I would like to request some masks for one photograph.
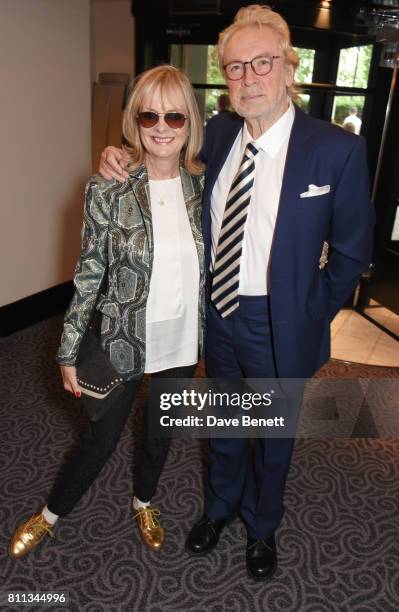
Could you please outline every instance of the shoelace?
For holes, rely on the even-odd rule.
[[[44,523],[43,520],[39,519],[36,523],[35,521],[32,525],[27,525],[27,530],[31,533],[32,537],[34,537],[41,534],[43,530],[47,532],[48,533],[50,537],[54,537],[54,534],[51,528]]]
[[[140,508],[133,518],[139,517],[142,523],[143,527],[148,528],[159,528],[159,522],[157,521],[157,517],[160,516],[160,512],[158,509],[150,507],[143,507],[145,508]]]

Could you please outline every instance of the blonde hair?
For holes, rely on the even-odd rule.
[[[219,64],[223,73],[223,57],[226,44],[235,33],[242,28],[251,27],[268,27],[276,33],[280,41],[281,49],[286,64],[293,67],[294,72],[299,63],[299,59],[298,55],[292,46],[290,33],[288,25],[280,14],[272,10],[270,6],[255,4],[240,8],[235,17],[234,22],[219,34],[218,45]],[[294,99],[298,96],[298,87],[294,84],[288,87],[287,93]]]
[[[180,99],[181,107],[189,122],[189,135],[181,154],[181,160],[186,170],[191,174],[197,175],[202,173],[203,165],[199,158],[203,140],[203,126],[194,92],[190,82],[186,74],[180,70],[170,65],[161,65],[142,73],[134,82],[123,116],[122,131],[127,143],[123,148],[128,158],[128,170],[134,170],[144,163],[146,153],[141,140],[136,116],[142,109],[143,103],[146,98],[151,99],[158,89],[161,96],[170,97],[177,95]]]

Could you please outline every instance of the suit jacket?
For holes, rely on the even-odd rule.
[[[76,266],[74,277],[75,292],[64,319],[64,327],[57,358],[58,364],[71,365],[75,363],[82,337],[91,320],[94,308],[101,312],[101,340],[103,348],[112,363],[125,380],[142,377],[145,366],[145,336],[146,306],[149,290],[153,259],[153,236],[147,168],[143,166],[129,174],[129,180],[122,184],[116,181],[107,181],[99,175],[93,176],[88,182],[86,188],[81,254]],[[203,343],[204,308],[204,251],[201,228],[201,202],[203,187],[203,176],[192,176],[181,166],[180,171],[183,193],[200,264],[200,281],[198,326],[200,349]]]
[[[295,106],[295,117],[289,142],[269,267],[272,329],[277,370],[280,377],[310,377],[330,356],[330,321],[351,295],[362,273],[368,268],[372,254],[372,233],[374,222],[374,211],[370,202],[365,140],[329,123],[311,118]],[[225,113],[212,118],[207,125],[203,158],[207,166],[203,208],[203,230],[205,249],[206,270],[209,270],[211,250],[211,228],[210,203],[213,186],[243,123],[238,115]],[[330,186],[330,192],[301,199],[300,194],[309,191],[309,185]],[[318,267],[324,241],[329,243],[328,262],[324,268]]]

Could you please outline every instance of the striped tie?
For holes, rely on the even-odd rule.
[[[251,190],[254,182],[255,166],[254,157],[259,152],[252,142],[247,144],[239,170],[230,189],[223,217],[216,253],[213,275],[211,299],[222,318],[226,317],[238,308],[239,302],[238,293],[240,265],[244,232],[251,195]]]

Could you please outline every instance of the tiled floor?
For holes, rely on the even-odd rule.
[[[332,323],[332,357],[341,360],[377,365],[399,367],[399,342],[357,313],[349,309],[341,310]],[[399,336],[399,317],[376,302],[372,301],[370,307],[366,310],[367,314],[387,327]]]

